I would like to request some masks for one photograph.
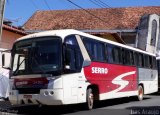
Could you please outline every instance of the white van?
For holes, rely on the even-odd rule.
[[[0,48],[0,101],[7,99],[9,95],[9,69],[6,69],[2,68],[2,56],[3,52],[7,49]],[[5,51],[5,64],[6,62],[8,66],[10,63],[10,55],[11,57],[10,53],[6,53]]]

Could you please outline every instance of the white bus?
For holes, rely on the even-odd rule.
[[[25,36],[19,39],[15,42],[11,51],[11,61],[10,88],[9,99],[12,104],[28,104],[57,105],[61,105],[82,103],[86,103],[86,107],[89,109],[92,109],[94,105],[96,100],[103,100],[123,97],[134,96],[138,96],[138,100],[142,100],[144,94],[149,94],[158,91],[158,75],[156,67],[156,59],[155,55],[148,53],[144,51],[127,46],[111,41],[91,35],[75,30],[69,29],[64,30],[56,30],[37,33]]]
[[[160,90],[160,57],[157,57],[156,60],[157,60],[157,64],[158,74],[158,90]]]

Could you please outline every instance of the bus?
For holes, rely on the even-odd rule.
[[[124,97],[137,96],[137,100],[142,100],[144,94],[148,94],[153,93],[158,91],[158,74],[156,66],[156,57],[155,55],[141,50],[108,40],[85,33],[77,30],[69,29],[62,30],[52,30],[28,35],[17,40],[15,42],[11,51],[10,78],[10,84],[9,99],[12,104],[28,104],[51,105],[65,105],[72,104],[85,103],[87,109],[91,109],[95,106],[95,102],[100,100],[104,100]]]
[[[157,58],[156,56],[157,64],[158,76],[158,91],[160,91],[160,57],[158,56]]]

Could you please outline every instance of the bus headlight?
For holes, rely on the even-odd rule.
[[[51,91],[49,93],[52,97],[54,93],[55,92]]]
[[[44,93],[45,96],[48,96],[49,94],[48,90],[47,92],[46,90]]]

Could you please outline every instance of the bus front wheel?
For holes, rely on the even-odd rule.
[[[86,99],[87,103],[86,106],[87,104],[87,109],[91,110],[92,108],[93,110],[94,100],[93,90],[90,88],[87,89],[87,94]]]
[[[143,89],[142,85],[139,85],[138,88],[138,99],[139,101],[143,100],[144,93],[144,89]]]

